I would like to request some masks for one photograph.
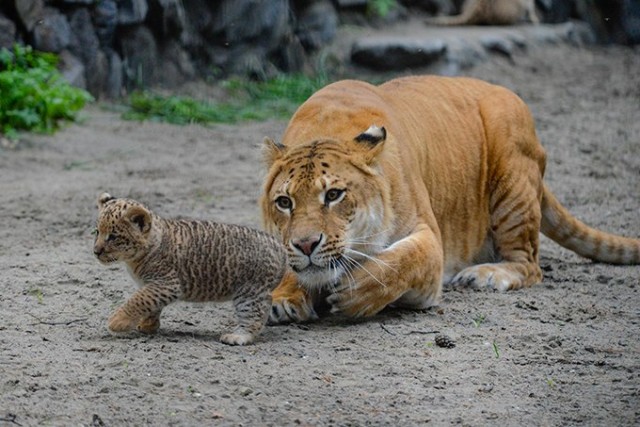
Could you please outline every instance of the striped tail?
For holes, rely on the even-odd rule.
[[[597,230],[586,225],[571,215],[560,203],[545,184],[542,202],[542,218],[541,229],[542,233],[564,247],[573,251],[582,256],[596,261],[614,264],[640,264],[640,239],[627,238]]]

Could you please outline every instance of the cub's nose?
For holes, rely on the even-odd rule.
[[[304,238],[292,240],[292,245],[306,256],[311,256],[315,250],[319,245],[322,239],[322,234],[314,236],[309,236]]]
[[[95,256],[99,256],[103,254],[104,252],[104,247],[94,247],[94,249],[93,251]]]

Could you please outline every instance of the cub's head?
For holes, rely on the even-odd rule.
[[[147,246],[152,224],[152,215],[142,204],[130,199],[117,199],[106,193],[99,195],[97,203],[99,212],[96,227],[96,233],[94,247],[94,254],[101,262],[106,264],[118,261],[130,261],[141,255]]]
[[[289,263],[301,283],[308,288],[315,289],[336,283],[340,277],[372,254],[381,251],[386,243],[391,221],[390,208],[390,190],[381,173],[379,161],[386,137],[386,129],[373,126],[349,140],[321,139],[304,144],[290,147],[265,139],[265,158],[269,168],[261,201],[264,226],[267,231],[280,236],[288,251]]]

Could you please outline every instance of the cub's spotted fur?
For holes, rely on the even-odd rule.
[[[129,199],[117,199],[104,192],[97,201],[99,212],[94,250],[95,256],[103,263],[124,262],[140,289],[112,315],[109,321],[109,329],[115,332],[125,332],[136,328],[144,333],[155,333],[160,325],[160,315],[163,308],[178,299],[195,302],[233,300],[238,324],[233,332],[222,335],[221,340],[225,344],[240,345],[251,343],[262,329],[267,319],[271,303],[270,293],[282,279],[286,268],[286,255],[281,245],[269,235],[246,227],[194,220],[174,220],[161,218],[136,201]]]

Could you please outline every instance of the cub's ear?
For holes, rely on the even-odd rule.
[[[371,125],[369,128],[354,138],[354,140],[360,144],[360,146],[366,149],[365,159],[369,164],[382,151],[387,135],[386,129],[383,127],[379,127],[375,125]]]
[[[142,206],[131,206],[127,211],[125,216],[130,223],[138,228],[141,232],[146,234],[151,228],[151,222],[152,220],[150,212]]]
[[[105,193],[100,194],[97,201],[97,208],[102,209],[107,202],[116,198],[112,196],[108,193],[104,192]]]
[[[263,141],[262,150],[263,155],[263,159],[267,166],[271,166],[275,161],[282,157],[287,148],[283,144],[275,142],[274,140],[266,136]]]

